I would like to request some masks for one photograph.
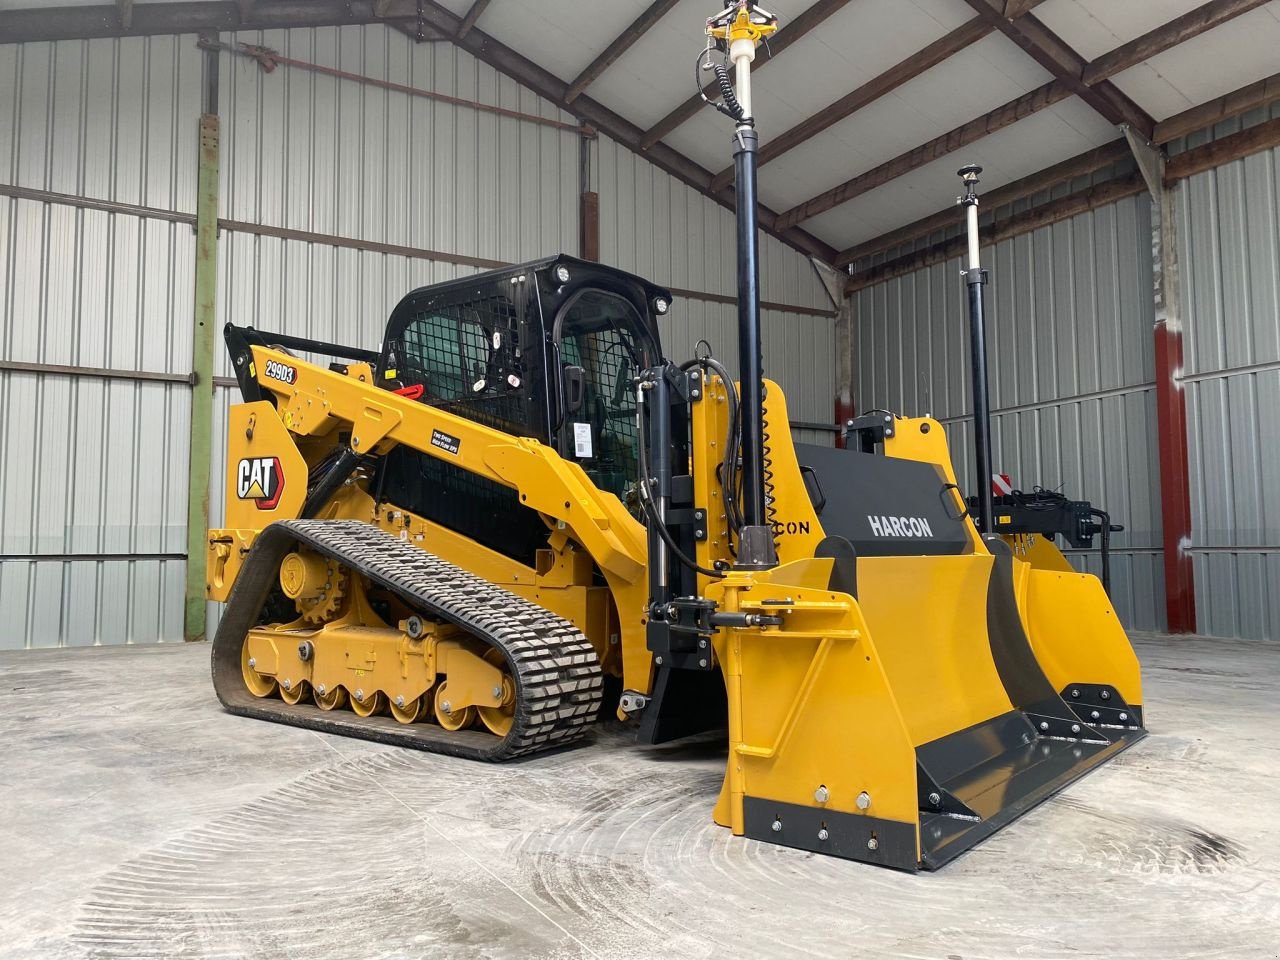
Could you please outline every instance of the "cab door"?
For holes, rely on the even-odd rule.
[[[597,486],[622,498],[638,477],[638,463],[635,379],[638,373],[659,360],[659,349],[632,303],[621,296],[595,288],[579,291],[562,307],[556,317],[553,334],[560,367],[560,415],[553,442],[563,457],[579,463]]]

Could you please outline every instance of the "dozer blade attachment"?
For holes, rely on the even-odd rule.
[[[730,575],[716,589],[724,609],[780,618],[778,627],[722,630],[715,640],[730,696],[730,762],[715,819],[747,837],[904,870],[936,869],[1144,737],[1137,661],[1097,579],[1065,571],[1034,569],[995,537],[985,551],[959,556],[853,557],[851,549],[820,551],[830,558],[795,561],[765,573]],[[839,585],[857,583],[858,597],[839,591]]]

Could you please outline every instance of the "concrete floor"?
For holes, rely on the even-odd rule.
[[[0,950],[2,958],[395,958],[892,957],[967,960],[1010,958],[1276,958],[1280,946],[1280,823],[1275,784],[1280,762],[1280,644],[1152,639],[1137,642],[1145,667],[1150,738],[937,874],[911,876],[733,838],[709,820],[724,760],[713,746],[636,749],[619,730],[601,729],[584,749],[498,768],[368,744],[225,715],[208,686],[208,646],[60,650],[0,655]]]

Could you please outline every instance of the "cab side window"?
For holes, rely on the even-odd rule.
[[[434,306],[418,314],[404,328],[400,344],[398,378],[405,386],[420,384],[424,390],[422,400],[472,420],[513,432],[527,432],[527,395],[519,349],[518,330],[511,304],[502,298],[451,306]]]
[[[562,449],[572,453],[599,487],[621,496],[638,475],[637,427],[634,379],[638,373],[656,361],[657,351],[633,306],[623,298],[601,290],[587,290],[569,304],[559,322],[559,345],[561,362],[580,371],[582,395],[575,411],[567,412],[562,430]]]

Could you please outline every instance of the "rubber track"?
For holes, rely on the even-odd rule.
[[[226,709],[235,714],[466,758],[499,761],[565,745],[579,738],[598,713],[604,686],[595,648],[571,623],[524,599],[369,524],[350,520],[291,520],[272,523],[258,536],[236,579],[211,649],[214,689]],[[433,619],[454,623],[503,652],[515,683],[517,705],[512,728],[504,739],[478,730],[447,731],[431,723],[401,724],[389,717],[360,718],[347,709],[324,711],[312,704],[288,705],[275,697],[257,698],[246,689],[241,672],[241,652],[247,632],[254,626],[277,579],[281,560],[299,544],[332,558],[401,597],[412,608]]]

